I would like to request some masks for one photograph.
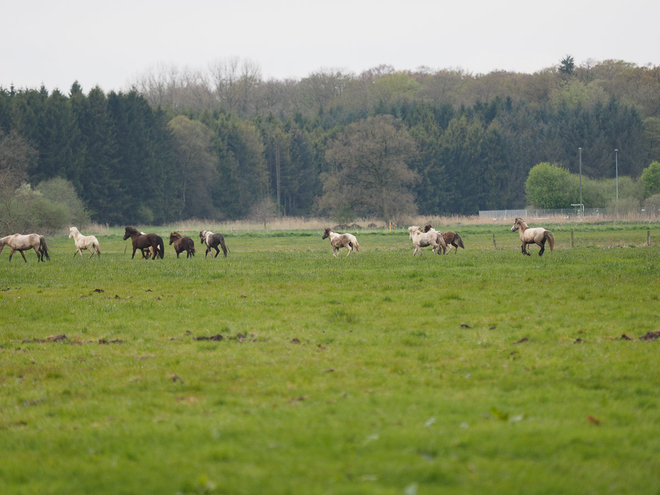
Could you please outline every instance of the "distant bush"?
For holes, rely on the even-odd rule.
[[[525,185],[526,196],[529,203],[540,208],[553,209],[570,208],[571,203],[575,202],[575,193],[578,187],[574,177],[570,173],[569,171],[557,165],[545,162],[538,164],[531,169]]]
[[[66,218],[65,222],[69,226],[75,226],[81,229],[87,227],[91,222],[91,217],[83,202],[78,196],[72,183],[62,178],[55,178],[42,182],[35,188],[43,197],[51,202],[62,206],[65,210],[65,214]]]
[[[641,176],[641,180],[644,186],[644,192],[646,196],[651,196],[660,193],[660,162],[654,161],[645,169],[644,169]]]
[[[46,198],[38,191],[33,190],[29,184],[24,184],[18,189],[12,202],[12,213],[13,217],[11,227],[12,233],[38,233],[44,235],[53,233],[64,228],[67,223],[67,212],[65,206],[54,202]]]

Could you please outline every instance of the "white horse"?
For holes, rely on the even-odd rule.
[[[33,249],[37,255],[39,261],[44,261],[44,256],[50,261],[47,245],[44,237],[38,234],[32,234],[23,235],[21,234],[16,234],[4,237],[0,239],[0,254],[6,245],[11,248],[9,259],[10,262],[15,251],[19,251],[25,262],[27,262],[23,251]]]
[[[322,237],[322,240],[330,237],[330,242],[333,248],[333,256],[338,257],[340,248],[344,247],[348,249],[347,257],[354,251],[359,251],[360,246],[355,236],[347,233],[343,234],[337,234],[330,228],[326,228]]]
[[[89,259],[96,253],[99,260],[101,252],[99,243],[96,237],[92,235],[88,236],[85,236],[80,233],[76,227],[71,227],[70,230],[69,238],[74,238],[76,249],[73,256],[75,258],[76,254],[80,253],[82,259],[84,257],[82,251],[85,249],[90,251]]]
[[[409,232],[409,237],[415,247],[413,254],[414,257],[418,251],[421,257],[422,253],[421,247],[432,246],[435,253],[439,254],[441,249],[446,246],[441,233],[432,229],[428,232],[423,232],[419,226],[412,226],[408,228]]]
[[[544,254],[546,240],[548,243],[551,251],[554,249],[555,240],[552,232],[541,227],[535,228],[529,228],[523,218],[517,217],[511,229],[512,233],[518,230],[522,245],[522,254],[531,256],[525,247],[529,244],[536,244],[540,246],[539,257]]]

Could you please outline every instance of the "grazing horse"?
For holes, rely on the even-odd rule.
[[[155,234],[143,234],[132,226],[125,226],[125,233],[123,240],[131,238],[133,248],[132,259],[134,258],[136,250],[140,249],[144,257],[146,257],[144,251],[146,249],[153,248],[153,258],[155,261],[159,256],[162,260],[164,256],[164,244],[162,238]]]
[[[526,246],[534,243],[540,246],[539,256],[543,256],[546,241],[547,240],[551,251],[553,250],[555,242],[552,232],[541,227],[537,228],[529,228],[522,218],[518,217],[515,220],[511,229],[512,233],[518,230],[522,244],[522,254],[530,256],[532,255],[527,251]]]
[[[199,235],[201,243],[207,245],[206,249],[205,258],[212,249],[216,249],[216,253],[214,257],[218,258],[217,257],[220,251],[218,248],[219,244],[221,248],[225,257],[227,257],[228,248],[226,246],[223,234],[218,233],[214,233],[206,230],[202,230]]]
[[[427,232],[423,232],[419,226],[412,226],[408,228],[409,232],[409,237],[412,241],[415,247],[413,254],[414,257],[418,251],[421,257],[422,255],[422,247],[432,246],[435,253],[440,255],[440,249],[446,248],[444,239],[440,233],[434,230]]]
[[[44,261],[45,256],[49,261],[50,259],[45,238],[38,234],[27,234],[29,235],[14,234],[0,239],[0,251],[1,253],[5,246],[9,246],[11,249],[9,260],[10,262],[15,251],[19,251],[25,262],[27,262],[23,251],[33,249],[37,255],[39,261]]]
[[[180,233],[176,232],[172,232],[170,235],[170,245],[174,244],[174,248],[178,259],[181,252],[186,251],[188,258],[195,255],[195,251],[194,244],[193,240],[189,237],[183,237]]]
[[[461,238],[458,234],[453,231],[448,231],[444,232],[440,232],[446,246],[455,246],[455,254],[457,254],[458,247],[465,249],[464,245]],[[425,227],[425,233],[433,229],[431,225],[427,224]],[[446,247],[442,247],[443,254],[447,254],[446,251]],[[451,247],[449,247],[449,252],[451,251]]]
[[[339,234],[335,233],[331,228],[326,228],[322,237],[322,240],[330,237],[330,242],[333,248],[333,256],[338,257],[340,249],[344,247],[348,249],[347,257],[354,251],[359,251],[360,246],[355,236],[349,233]]]
[[[84,258],[82,250],[86,249],[91,253],[89,257],[90,259],[96,253],[99,260],[101,252],[99,243],[96,237],[92,235],[88,236],[85,236],[80,233],[76,227],[71,227],[70,230],[69,238],[74,238],[76,249],[73,256],[75,258],[76,254],[80,253],[82,259]]]

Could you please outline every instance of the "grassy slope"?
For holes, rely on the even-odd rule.
[[[498,251],[492,250],[492,228],[475,226],[459,230],[468,249],[455,256],[413,258],[407,235],[361,234],[362,254],[334,260],[329,245],[311,232],[227,236],[232,252],[228,259],[175,259],[169,246],[165,261],[130,260],[120,234],[101,237],[102,261],[72,259],[72,240],[51,239],[52,262],[38,265],[32,253],[28,261],[0,259],[0,491],[10,493],[430,493],[657,493],[660,489],[660,431],[658,342],[642,342],[636,337],[659,328],[660,262],[658,248],[603,249],[607,246],[640,245],[646,240],[646,225],[553,226],[560,248],[542,258],[520,256],[516,234],[497,229]],[[61,342],[24,343],[58,334],[69,337]],[[221,342],[193,340],[193,336],[224,335]],[[569,249],[571,228],[576,229],[576,249]],[[99,338],[123,343],[99,344]],[[615,340],[624,333],[635,340]]]

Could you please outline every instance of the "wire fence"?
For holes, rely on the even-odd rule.
[[[592,221],[618,219],[646,221],[656,221],[660,220],[660,205],[651,205],[646,207],[635,209],[621,209],[618,211],[612,208],[585,208],[582,213],[579,208],[563,209],[523,209],[501,210],[489,210],[479,211],[479,219],[483,221],[496,221],[508,219],[514,219],[518,217],[538,219],[556,218],[573,219],[578,219],[583,218]]]

